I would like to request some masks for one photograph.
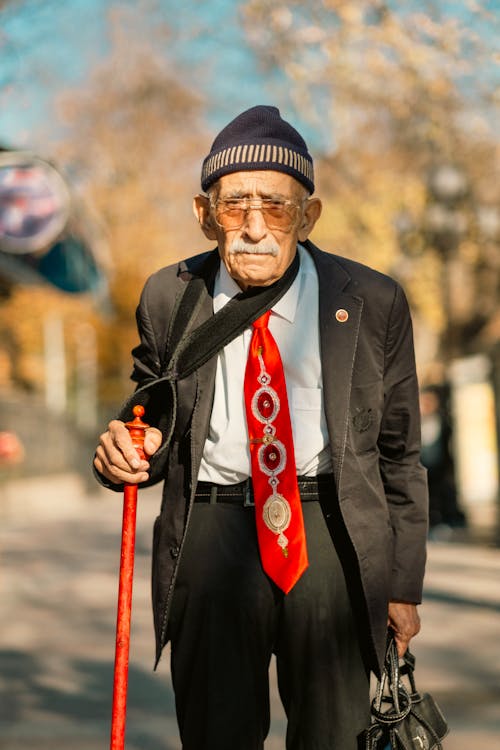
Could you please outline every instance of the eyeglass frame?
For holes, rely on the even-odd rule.
[[[290,199],[257,198],[245,197],[223,198],[218,198],[214,201],[207,195],[210,207],[214,212],[214,217],[215,221],[220,228],[229,231],[238,230],[245,224],[248,219],[248,212],[251,210],[257,210],[262,211],[262,216],[265,223],[268,229],[276,229],[286,232],[290,231],[294,223],[294,219],[290,218],[290,224],[287,228],[276,226],[269,226],[267,221],[265,212],[262,210],[264,202],[278,203],[284,206],[291,206],[296,209],[302,208],[308,202],[309,198],[305,197],[298,201]],[[238,225],[230,228],[226,227],[217,220],[217,204],[226,203],[231,200],[244,202],[248,205],[243,209],[245,212],[242,222]],[[261,205],[251,205],[256,203]]]

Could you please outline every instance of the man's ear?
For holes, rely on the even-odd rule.
[[[208,240],[216,240],[217,238],[213,219],[211,215],[209,197],[199,194],[193,198],[193,211],[195,216],[198,221],[203,232]]]
[[[322,211],[322,204],[320,198],[310,198],[307,202],[304,211],[298,231],[298,239],[301,241],[305,241],[308,237],[320,216]]]

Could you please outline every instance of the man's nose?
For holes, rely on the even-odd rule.
[[[266,236],[268,230],[261,210],[258,208],[249,207],[246,213],[245,221],[243,228],[244,233],[248,238],[254,242],[258,242]]]

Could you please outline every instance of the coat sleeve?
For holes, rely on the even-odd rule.
[[[380,452],[380,470],[385,490],[393,533],[393,559],[391,600],[417,603],[421,602],[426,555],[426,544],[428,525],[428,500],[426,472],[420,462],[420,417],[418,384],[416,373],[411,317],[405,295],[400,286],[396,286],[386,334],[384,372],[384,407],[378,444]]]
[[[161,360],[164,355],[160,350],[159,338],[167,338],[155,332],[152,310],[158,307],[153,302],[152,281],[148,280],[142,292],[139,304],[136,311],[136,320],[140,343],[132,350],[133,368],[131,379],[137,383],[137,388],[161,376]],[[166,328],[169,322],[164,317],[163,322]],[[164,315],[168,312],[164,310]]]

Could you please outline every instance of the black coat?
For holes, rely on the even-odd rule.
[[[326,520],[342,562],[358,620],[367,665],[377,673],[383,661],[389,600],[420,603],[424,571],[428,505],[426,475],[420,463],[420,417],[410,315],[403,291],[394,280],[360,264],[319,250],[310,241],[304,244],[315,262],[319,280],[319,322],[324,400],[336,490],[333,507]],[[163,376],[165,365],[163,361],[171,321],[188,279],[205,276],[194,327],[213,315],[212,296],[214,276],[219,264],[217,250],[182,261],[157,272],[147,281],[136,313],[141,343],[134,351],[134,379],[139,386],[122,410],[119,418],[129,420],[134,403],[146,405],[146,421],[163,430],[167,441],[151,461],[150,485],[165,478],[162,507],[154,526],[152,588],[158,661],[167,639],[168,610],[186,530],[204,444],[208,432],[215,381],[216,356],[194,373],[177,384],[176,394]],[[177,416],[172,435],[168,415],[175,408]],[[348,311],[348,320],[336,319],[338,309]]]

